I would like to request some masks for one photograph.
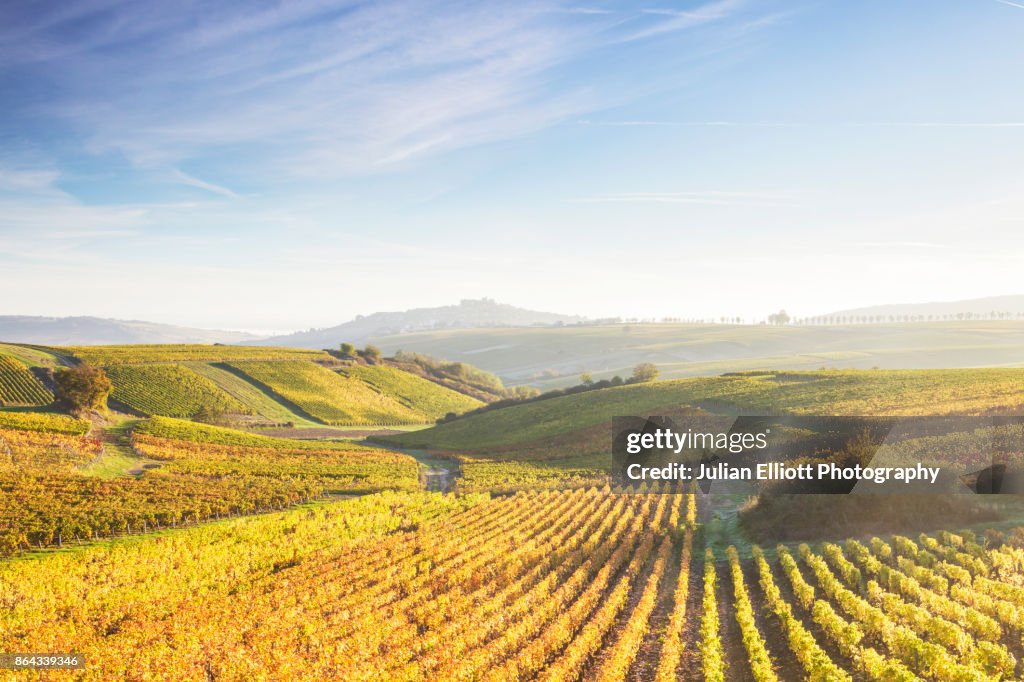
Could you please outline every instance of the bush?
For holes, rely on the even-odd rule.
[[[378,364],[382,358],[382,352],[378,347],[371,345],[367,345],[361,352],[362,357],[371,364]]]
[[[634,368],[632,376],[630,380],[631,383],[642,383],[655,380],[659,374],[658,368],[653,363],[641,363]]]

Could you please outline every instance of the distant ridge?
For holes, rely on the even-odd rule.
[[[241,332],[199,329],[133,320],[120,320],[85,316],[67,317],[15,316],[0,316],[0,341],[46,345],[152,344],[161,343],[240,343],[254,340],[255,336]]]
[[[956,319],[958,315],[970,313],[971,317],[989,319],[991,315],[1010,315],[1015,318],[1024,312],[1024,295],[1007,295],[955,301],[878,305],[837,311],[825,314],[821,317],[844,317],[881,316],[887,321],[890,316],[902,318],[906,316],[930,316],[934,319],[940,319],[948,315]]]
[[[311,330],[260,340],[257,344],[306,348],[333,348],[342,342],[363,343],[372,338],[413,332],[449,329],[468,329],[494,327],[525,327],[543,325],[569,324],[583,321],[583,317],[529,310],[483,298],[462,300],[458,305],[413,309],[400,312],[380,312],[365,316],[358,316],[355,320],[329,328]]]

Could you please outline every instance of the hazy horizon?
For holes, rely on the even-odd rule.
[[[401,0],[361,5],[298,2],[282,5],[87,2],[6,5],[0,14],[0,287],[10,295],[1,314],[58,316],[89,315],[216,329],[286,331],[330,326],[377,311],[439,306],[482,295],[526,308],[592,317],[762,317],[782,307],[797,317],[880,304],[959,300],[1017,293],[1024,256],[1024,93],[1013,87],[1023,54],[1024,6],[1002,0],[839,3],[730,0],[678,3],[429,3]]]
[[[1019,299],[1013,303],[1024,301],[1023,294],[953,301],[930,301],[882,303],[841,310],[837,309],[810,313],[806,317],[822,317],[854,313],[864,310],[895,308],[919,308],[923,310],[936,307],[956,312],[962,312],[973,309],[984,315],[990,312],[1002,313],[1009,312],[1014,314],[1008,321],[1021,321],[1015,314],[1024,314],[1016,305],[1012,311],[997,306],[980,308],[978,302],[1001,298]],[[131,323],[147,323],[219,331],[245,333],[264,338],[279,336],[338,326],[375,313],[403,313],[414,309],[374,311],[363,313],[325,325],[293,328],[245,328],[199,327],[188,325],[180,325],[153,318],[131,318],[105,317],[83,313],[79,313],[63,316],[39,315],[26,315],[30,317],[59,319],[76,318],[96,318]],[[572,311],[534,309],[533,312],[551,313],[569,317],[578,316],[584,324],[613,319],[621,321],[666,324],[710,323],[714,324],[723,323],[721,315],[697,316],[681,315],[644,317],[629,314],[595,317],[581,316]],[[773,311],[767,311],[763,314],[745,318],[741,316],[728,316],[724,323],[748,325],[765,323]],[[457,305],[465,300],[451,302],[438,306],[425,306],[429,308]],[[490,300],[495,303],[525,308],[508,302]],[[966,304],[962,310],[956,310],[958,302]],[[0,309],[0,318],[10,315]],[[811,322],[811,324],[837,324],[839,323]],[[793,321],[803,323],[794,314]],[[479,301],[487,297],[466,300]],[[978,316],[976,320],[987,319]]]

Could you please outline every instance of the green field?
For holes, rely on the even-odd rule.
[[[63,358],[58,354],[49,350],[34,346],[8,343],[0,343],[0,354],[8,355],[17,358],[30,367],[53,367],[63,364]]]
[[[109,366],[106,371],[114,386],[113,399],[144,415],[158,415],[176,417],[191,417],[204,408],[225,413],[246,414],[253,411],[207,378],[180,364],[160,364],[128,365]]]
[[[330,425],[365,425],[380,426],[426,422],[425,417],[389,396],[381,394],[362,381],[346,378],[317,364],[300,361],[284,361],[268,362],[249,361],[230,363],[230,366],[281,397],[311,417]]]
[[[1024,345],[1024,321],[964,321],[823,327],[711,324],[624,324],[596,326],[467,329],[409,333],[372,339],[386,354],[402,349],[469,363],[499,375],[509,385],[529,384],[544,389],[576,384],[581,373],[590,372],[595,378],[628,377],[634,366],[645,361],[657,364],[664,378],[685,378],[754,369],[806,369],[833,368],[934,369],[960,367],[1024,366],[1020,350]]]
[[[404,446],[467,450],[526,443],[605,423],[618,415],[649,415],[686,405],[751,414],[785,412],[801,414],[870,415],[976,414],[1024,411],[1024,369],[981,369],[977,370],[934,370],[930,371],[844,370],[809,372],[753,372],[726,376],[654,382],[612,388],[527,403],[468,417],[417,432],[392,436],[385,440]]]
[[[407,407],[421,413],[432,421],[451,413],[460,414],[482,406],[482,402],[417,376],[391,367],[380,365],[358,365],[338,370],[343,376],[362,381],[373,387],[382,394],[393,397]]]
[[[279,423],[292,423],[299,426],[317,425],[318,423],[289,408],[286,404],[272,394],[251,383],[237,373],[231,371],[219,363],[196,362],[183,363],[188,368],[212,381],[224,391],[245,405],[255,413],[272,422]]]

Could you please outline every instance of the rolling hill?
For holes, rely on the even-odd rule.
[[[44,374],[57,365],[85,362],[104,368],[113,385],[112,404],[116,409],[144,416],[224,418],[247,425],[264,426],[291,424],[304,427],[321,425],[374,427],[429,424],[451,412],[460,413],[480,407],[482,402],[438,381],[391,366],[359,364],[356,359],[341,360],[322,351],[290,348],[175,344],[47,347],[0,344],[0,405],[41,405],[50,403],[53,397],[32,372]]]
[[[334,327],[318,329],[265,339],[254,343],[309,348],[335,348],[342,342],[362,344],[373,338],[388,335],[395,335],[425,330],[448,329],[471,329],[478,328],[568,324],[581,321],[582,317],[528,310],[486,299],[474,300],[463,300],[458,305],[413,309],[400,312],[377,312]]]
[[[867,415],[882,414],[892,415],[1024,413],[1024,369],[978,369],[974,370],[902,370],[786,372],[765,371],[629,385],[528,402],[465,417],[421,431],[386,437],[382,440],[405,446],[476,452],[508,446],[527,444],[609,424],[616,415],[645,416],[688,406],[707,408],[728,413],[769,414],[781,411],[803,414]],[[610,452],[607,428],[597,451]]]
[[[1024,366],[1024,320],[973,320],[961,321],[835,326],[787,326],[707,324],[628,324],[428,331],[372,338],[372,342],[388,354],[403,349],[469,363],[500,376],[509,385],[529,384],[544,389],[577,384],[581,373],[589,372],[597,379],[629,376],[634,366],[645,361],[657,364],[663,378],[683,378],[754,369],[882,368],[887,369],[936,369],[962,367]]]
[[[46,345],[185,343],[240,343],[255,339],[255,335],[234,331],[210,330],[131,320],[120,320],[85,316],[65,317],[18,316],[0,316],[0,341]]]
[[[1014,319],[1024,315],[1024,295],[1007,295],[955,301],[879,305],[843,310],[828,313],[823,317],[851,317],[855,318],[868,317],[880,317],[887,320],[892,316],[901,318],[905,316],[918,317],[923,316],[927,319],[940,319],[948,316],[955,318],[969,314],[973,317],[989,318],[993,316],[998,317],[1002,315]]]
[[[459,491],[507,492],[524,489],[601,485],[610,468],[612,418],[616,416],[682,416],[698,408],[715,413],[738,414],[931,415],[1024,414],[1024,369],[901,370],[785,372],[765,371],[628,385],[539,400],[469,415],[420,431],[377,437],[372,440],[408,448],[426,449],[460,461]]]

